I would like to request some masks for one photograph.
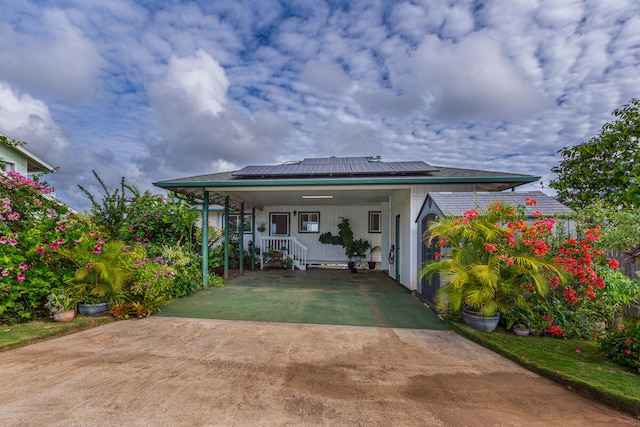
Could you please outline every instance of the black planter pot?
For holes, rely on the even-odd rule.
[[[356,263],[352,261],[349,261],[348,263],[348,267],[351,272],[353,273],[357,273]]]
[[[78,303],[78,313],[85,316],[92,317],[97,317],[102,316],[106,314],[110,307],[108,302],[102,302],[97,304],[85,303]]]
[[[373,270],[374,269],[376,268],[376,262],[374,261],[369,261],[368,263],[369,269]]]

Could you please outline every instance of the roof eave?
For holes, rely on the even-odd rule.
[[[506,176],[476,177],[405,177],[383,178],[338,178],[316,179],[272,179],[252,180],[248,179],[225,181],[162,181],[154,182],[153,185],[162,188],[168,189],[184,187],[189,188],[227,188],[250,187],[286,187],[334,185],[381,185],[434,184],[461,183],[502,183],[511,184],[509,188],[528,183],[538,181],[540,177],[521,175],[508,175]]]

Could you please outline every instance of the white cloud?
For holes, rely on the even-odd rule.
[[[413,58],[416,72],[425,91],[435,97],[434,110],[436,114],[445,118],[498,118],[503,119],[517,117],[523,114],[542,110],[548,105],[543,94],[527,81],[505,55],[496,41],[480,33],[474,33],[458,43],[443,41],[435,36],[428,36],[416,51]]]
[[[86,101],[94,94],[96,82],[103,60],[90,39],[76,26],[71,23],[66,12],[59,9],[44,9],[40,15],[24,21],[23,25],[32,31],[25,32],[23,28],[16,28],[6,23],[0,26],[0,61],[3,65],[0,69],[0,78],[22,88],[29,88],[30,93],[76,103]]]
[[[315,60],[312,60],[307,62],[303,69],[300,77],[302,81],[313,86],[323,92],[330,93],[340,93],[347,89],[350,85],[350,80],[344,71],[335,65],[322,63]]]
[[[17,139],[27,142],[26,148],[41,157],[50,164],[59,161],[62,151],[69,146],[68,141],[63,137],[60,129],[51,116],[49,109],[43,101],[34,98],[27,94],[22,94],[15,91],[5,82],[0,81],[0,132],[12,139]]]
[[[197,114],[208,114],[216,116],[224,110],[227,102],[226,94],[229,82],[221,65],[206,52],[198,49],[193,56],[180,58],[172,57],[169,62],[166,75],[162,80],[151,83],[148,87],[149,96],[159,108],[169,108],[168,103],[180,109],[184,108],[187,112]]]

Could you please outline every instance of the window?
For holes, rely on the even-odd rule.
[[[229,214],[229,233],[235,233],[239,231],[240,225],[240,214]],[[244,233],[251,233],[252,227],[251,221],[252,217],[250,214],[248,215],[245,214],[244,219],[244,227],[243,229]]]
[[[381,212],[379,211],[369,211],[368,229],[369,233],[381,233]]]
[[[270,236],[289,236],[289,213],[270,213]]]
[[[7,162],[9,161],[5,162],[5,171],[8,172],[15,172],[16,170],[16,164],[12,162]]]
[[[319,212],[300,212],[298,215],[299,219],[299,223],[298,230],[301,233],[319,233]]]

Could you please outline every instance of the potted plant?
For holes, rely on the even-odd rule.
[[[346,257],[349,258],[348,267],[353,273],[357,272],[354,258],[357,257],[363,258],[368,250],[372,247],[369,241],[362,239],[354,240],[354,234],[350,226],[349,220],[348,218],[340,217],[341,221],[338,225],[339,230],[338,235],[334,235],[330,232],[327,232],[320,235],[319,240],[320,242],[325,244],[340,245],[344,248]]]
[[[463,320],[472,327],[491,332],[497,325],[501,314],[507,314],[516,307],[524,305],[528,294],[534,293],[545,295],[550,288],[549,280],[565,281],[565,274],[554,263],[546,241],[552,239],[553,219],[537,220],[532,226],[526,223],[515,207],[502,203],[493,203],[482,213],[475,209],[468,210],[462,218],[454,217],[441,218],[430,227],[430,240],[436,239],[444,253],[436,253],[437,260],[424,266],[419,278],[439,273],[443,283],[436,296],[436,303],[441,310],[456,313],[462,312]]]
[[[124,300],[126,286],[131,279],[135,260],[144,258],[143,249],[127,250],[123,241],[108,241],[100,236],[100,231],[93,231],[81,237],[76,245],[58,248],[56,252],[76,266],[76,270],[73,276],[66,282],[72,287],[71,291],[75,300],[78,304],[78,312],[83,315],[94,316],[99,316],[104,314],[108,311],[110,303],[118,303]]]
[[[66,295],[61,291],[56,293],[52,293],[47,296],[47,301],[45,304],[45,308],[49,309],[52,315],[53,320],[57,322],[69,322],[75,318],[75,303],[72,298]]]
[[[258,225],[257,230],[260,232],[264,232],[266,229],[266,224],[264,222],[260,222]]]

